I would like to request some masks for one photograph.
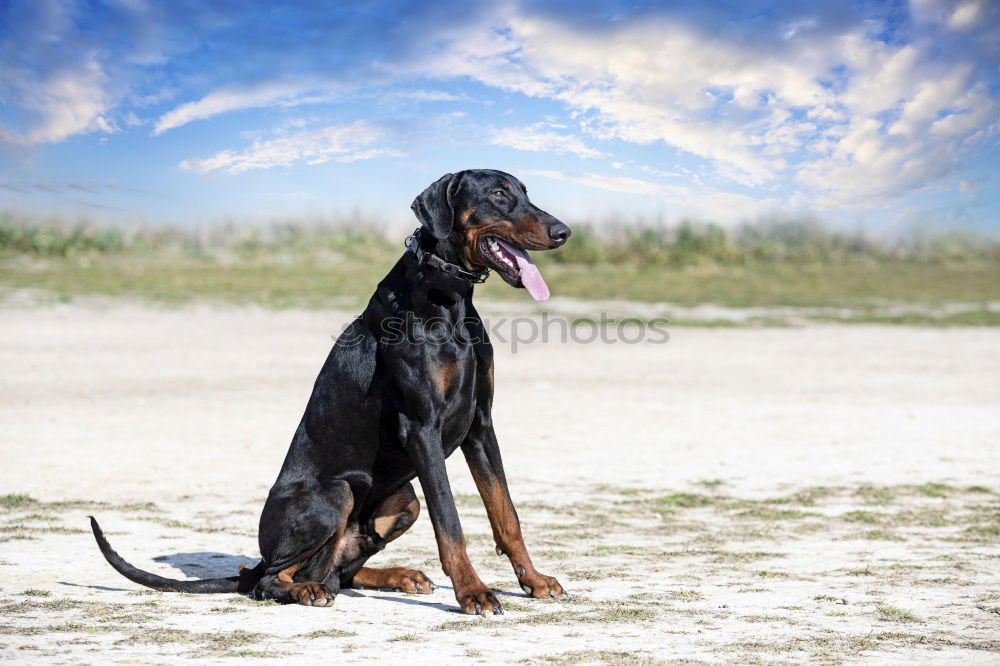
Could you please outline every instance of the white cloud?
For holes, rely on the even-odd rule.
[[[650,17],[585,28],[547,16],[516,13],[491,40],[471,41],[459,38],[452,45],[455,71],[503,89],[562,101],[584,130],[596,138],[643,145],[662,143],[707,160],[718,176],[756,188],[791,181],[810,187],[823,202],[844,204],[854,198],[868,205],[921,189],[959,168],[963,157],[997,132],[996,96],[975,81],[974,60],[942,57],[932,34],[900,44],[883,43],[868,25],[811,33],[818,25],[813,20],[790,24],[779,42],[736,39],[665,18]],[[980,2],[924,3],[923,14],[956,28],[969,28],[981,14]],[[561,139],[548,134],[509,138],[506,144],[522,144],[525,149],[553,149]]]
[[[266,169],[278,166],[290,166],[299,162],[314,165],[331,161],[350,162],[395,153],[390,150],[369,147],[384,137],[384,131],[365,121],[358,121],[347,125],[326,127],[295,133],[265,141],[259,139],[244,151],[224,150],[209,158],[186,160],[179,164],[182,169],[203,173],[218,171],[235,174],[254,169]]]
[[[587,146],[579,137],[555,132],[544,129],[546,123],[540,123],[530,126],[493,129],[491,140],[492,145],[504,146],[524,151],[539,152],[571,153],[583,158],[602,157],[604,154]]]
[[[46,80],[28,88],[22,102],[23,106],[38,113],[39,121],[26,134],[25,138],[28,143],[55,143],[75,134],[94,131],[115,132],[115,125],[105,114],[112,105],[111,97],[106,91],[107,79],[98,63],[86,60],[75,67],[59,71]]]
[[[572,183],[588,189],[594,188],[610,192],[653,197],[671,205],[673,212],[680,216],[692,216],[725,223],[735,223],[741,220],[751,219],[787,207],[787,203],[776,198],[760,198],[738,193],[689,187],[682,185],[670,185],[637,178],[596,173],[572,174],[554,170],[521,170],[519,176],[537,176]]]
[[[951,29],[961,31],[969,30],[982,20],[987,10],[987,0],[911,0],[910,10],[915,19],[922,22],[945,24]]]
[[[677,194],[687,192],[686,188],[668,186],[650,181],[628,177],[607,175],[596,173],[587,173],[580,175],[569,174],[554,170],[522,170],[521,174],[531,176],[539,176],[573,183],[587,187],[592,187],[608,191],[657,196],[661,196],[671,193]]]
[[[18,106],[24,112],[17,127],[0,127],[0,142],[23,146],[58,142],[75,135],[94,132],[111,133],[119,131],[120,105],[128,90],[123,72],[123,62],[149,64],[158,58],[158,37],[154,27],[156,10],[139,1],[117,3],[106,8],[101,20],[92,20],[93,9],[82,3],[36,0],[4,13],[5,29],[0,36],[0,103]],[[109,43],[113,40],[131,45],[131,53],[119,58]],[[84,31],[79,28],[85,23],[89,26]]]
[[[196,81],[211,92],[164,112],[154,123],[154,134],[239,109],[298,105],[349,97],[354,104],[391,97],[418,102],[474,101],[448,86],[466,78],[494,89],[545,99],[548,114],[556,103],[564,109],[534,125],[492,129],[489,141],[520,150],[563,153],[583,158],[610,157],[634,165],[624,152],[611,157],[616,142],[672,148],[701,160],[679,159],[670,150],[648,173],[652,177],[683,162],[698,164],[679,178],[698,187],[730,180],[759,192],[797,188],[825,206],[876,205],[935,186],[962,169],[964,158],[988,146],[995,150],[1000,113],[994,81],[996,19],[988,0],[910,0],[910,20],[892,23],[818,5],[807,12],[778,5],[768,20],[750,21],[734,8],[731,22],[722,27],[718,13],[691,11],[681,21],[668,10],[622,11],[615,21],[595,20],[585,10],[569,18],[531,3],[508,5],[502,12],[472,8],[456,21],[431,20],[433,12],[414,11],[420,30],[409,30],[405,38],[353,52],[350,39],[335,46],[346,67],[332,67],[305,42],[241,50],[228,41],[219,43],[254,61],[226,63],[230,81],[270,75],[272,80],[212,89],[211,60]],[[58,141],[83,132],[112,132],[144,122],[128,109],[167,101],[152,90],[176,97],[192,79],[157,74],[143,91],[131,91],[119,80],[124,62],[140,63],[146,73],[167,61],[155,45],[171,35],[141,35],[153,6],[137,2],[125,43],[142,45],[125,54],[107,38],[118,25],[84,36],[66,3],[39,0],[36,23],[14,26],[10,34],[46,36],[5,43],[0,60],[0,97],[30,112],[26,129],[0,126],[0,142],[23,145]],[[291,125],[255,136],[252,146],[182,163],[185,169],[233,173],[301,162],[365,160],[386,150],[374,124],[357,123],[311,130]],[[561,178],[587,179],[591,186],[668,199],[676,194],[658,183],[590,174]],[[424,123],[410,138],[446,133]],[[289,62],[298,65],[299,79],[288,78]],[[193,31],[192,45],[210,33]],[[388,35],[385,24],[365,29]],[[231,25],[253,21],[239,14]],[[21,41],[33,50],[19,56]]]
[[[286,81],[280,80],[265,82],[249,86],[231,87],[214,90],[197,101],[182,104],[161,116],[156,123],[153,134],[158,135],[193,121],[207,118],[223,113],[243,109],[270,106],[295,106],[306,103],[314,103],[329,100],[329,93],[308,95],[322,88],[329,88],[332,84],[322,84],[316,81]]]

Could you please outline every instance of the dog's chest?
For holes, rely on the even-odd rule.
[[[447,456],[461,445],[475,420],[478,406],[478,384],[480,380],[475,353],[460,358],[447,360],[443,363],[451,374],[447,385],[439,385],[434,388],[445,389],[441,393],[443,397],[442,442]]]

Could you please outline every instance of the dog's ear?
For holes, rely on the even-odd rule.
[[[412,204],[411,208],[422,225],[437,239],[444,239],[449,235],[454,224],[454,212],[452,201],[462,175],[449,173],[437,180],[416,197]]]

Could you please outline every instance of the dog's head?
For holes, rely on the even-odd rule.
[[[471,270],[494,269],[510,286],[526,288],[537,301],[548,298],[548,288],[526,251],[554,249],[564,244],[572,233],[569,227],[530,202],[524,185],[515,177],[501,171],[481,169],[447,174],[431,185],[415,199],[411,207],[424,229],[435,239],[434,252],[443,258],[461,264]]]

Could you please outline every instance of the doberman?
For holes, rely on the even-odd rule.
[[[526,251],[555,249],[567,242],[571,228],[529,202],[525,186],[513,176],[497,170],[470,170],[443,176],[418,196],[411,207],[420,223],[406,251],[380,283],[363,313],[340,335],[321,370],[282,467],[263,508],[259,526],[260,563],[228,578],[183,581],[163,578],[132,566],[111,548],[94,517],[90,521],[100,549],[110,564],[128,579],[157,590],[195,593],[242,592],[253,598],[328,607],[342,587],[384,588],[427,594],[435,588],[424,573],[408,568],[368,568],[364,562],[410,528],[421,509],[411,482],[416,476],[423,488],[442,564],[463,613],[484,615],[504,612],[496,596],[482,581],[471,564],[445,466],[445,458],[461,447],[487,511],[499,555],[507,555],[522,589],[532,597],[560,597],[564,590],[557,580],[535,570],[524,543],[518,518],[510,497],[491,415],[494,384],[493,350],[482,321],[472,303],[473,287],[494,269],[509,285],[526,288],[539,301],[548,297],[548,288]]]

